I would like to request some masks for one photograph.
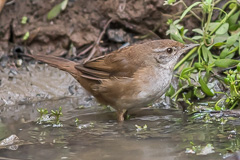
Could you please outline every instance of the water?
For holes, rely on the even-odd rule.
[[[144,109],[136,112],[132,118],[120,124],[116,122],[115,113],[91,102],[86,104],[84,108],[78,106],[84,105],[76,98],[68,98],[52,101],[46,101],[36,102],[32,104],[23,104],[19,105],[2,107],[0,114],[0,141],[12,135],[16,135],[20,140],[11,145],[0,147],[0,159],[17,159],[26,160],[30,159],[39,160],[47,159],[56,160],[62,159],[81,160],[93,160],[91,159],[106,160],[174,160],[199,159],[211,160],[222,159],[225,153],[231,150],[237,150],[240,146],[238,133],[240,129],[238,119],[227,124],[223,125],[216,122],[212,123],[205,123],[195,120],[194,121],[180,111],[164,109]],[[63,127],[54,127],[36,123],[37,118],[40,118],[36,108],[46,108],[50,111],[52,109],[56,110],[60,105],[63,109],[63,117],[60,118]],[[186,148],[191,148],[191,141],[195,146],[199,145],[204,146],[208,144],[212,144],[214,153],[203,155],[189,154],[185,153]],[[148,129],[137,131],[135,125],[144,126],[146,124]],[[75,123],[76,118],[79,118],[79,124]]]

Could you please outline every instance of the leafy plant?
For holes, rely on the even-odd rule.
[[[173,68],[178,71],[179,83],[177,92],[171,86],[166,96],[177,99],[179,95],[183,96],[183,100],[190,106],[193,105],[191,98],[203,99],[207,96],[212,97],[222,92],[217,92],[213,89],[214,85],[210,82],[211,77],[215,76],[216,74],[214,70],[217,67],[227,68],[239,64],[240,60],[232,59],[240,55],[240,24],[239,17],[240,15],[239,4],[237,0],[230,0],[225,3],[222,8],[216,7],[220,0],[204,0],[196,2],[189,6],[182,0],[177,2],[168,0],[164,4],[173,5],[183,4],[186,8],[186,9],[181,15],[179,19],[171,20],[173,19],[168,20],[169,28],[167,32],[171,39],[184,43],[187,41],[200,44],[199,46],[193,49]],[[240,101],[239,82],[238,76],[240,77],[238,71],[233,71],[232,75],[228,72],[225,81],[228,88],[229,86],[230,93],[225,100],[222,99],[216,103],[215,110],[224,109],[224,107],[219,107],[219,102],[224,101],[226,102],[229,109],[235,108]],[[192,37],[188,37],[188,29],[181,25],[181,21],[185,18],[189,16],[189,14],[193,15],[198,20],[201,27],[192,29],[192,33],[195,35]],[[213,10],[219,10],[219,14],[217,19],[213,21]],[[201,14],[196,14],[195,10],[201,11]],[[198,16],[202,14],[202,18]]]
[[[186,148],[185,154],[186,153],[190,154],[205,155],[210,154],[215,152],[214,149],[213,145],[209,143],[210,144],[206,144],[206,146],[196,145],[192,142],[190,142],[191,146],[191,148]]]
[[[40,108],[36,110],[39,112],[40,116],[38,119],[40,122],[43,118],[43,116],[48,114],[48,110],[46,109]]]
[[[226,108],[227,106],[227,108],[232,109],[236,107],[240,102],[240,68],[240,63],[239,63],[236,70],[230,70],[225,72],[226,76],[224,79],[224,83],[229,86],[229,88],[230,92],[225,94],[226,96],[226,98],[221,98],[215,105],[215,109],[218,110],[222,110]],[[219,106],[219,102],[221,102],[222,101],[226,102],[221,106]],[[224,106],[226,105],[226,107]]]
[[[136,129],[136,131],[139,131],[137,132],[144,130],[144,131],[147,130],[147,125],[146,124],[143,126],[135,125]]]
[[[54,111],[55,110],[51,110],[51,116],[54,116],[55,118],[55,124],[58,125],[60,124],[60,116],[64,115],[62,113],[62,107],[59,107],[59,109]]]
[[[46,109],[44,109],[42,108],[36,110],[39,112],[40,116],[37,121],[38,124],[51,124],[55,127],[60,127],[63,125],[60,122],[60,118],[63,114],[62,113],[62,107],[59,107],[59,109],[54,111],[55,110],[51,110],[51,112],[52,113],[48,114],[48,110]]]

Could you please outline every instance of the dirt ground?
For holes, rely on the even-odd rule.
[[[61,0],[52,0],[48,1],[40,0],[35,1],[29,0],[7,0],[0,15],[0,105],[11,104],[29,99],[30,101],[33,97],[48,98],[59,97],[69,95],[75,95],[82,92],[80,91],[73,92],[68,89],[74,86],[80,87],[72,77],[62,72],[43,65],[41,69],[33,65],[29,65],[21,55],[27,52],[33,54],[50,54],[56,56],[63,56],[70,59],[78,60],[87,56],[91,50],[85,50],[100,41],[96,48],[97,51],[95,56],[107,53],[118,48],[126,43],[133,43],[140,40],[137,36],[142,36],[151,33],[147,39],[158,39],[167,38],[166,31],[168,29],[167,20],[179,18],[180,13],[185,9],[181,4],[174,7],[163,5],[164,0],[86,0],[69,0],[67,7],[54,20],[47,20],[47,13],[56,5],[63,1]],[[195,19],[190,17],[182,22],[187,24],[189,29],[199,25]],[[20,22],[25,15],[28,19],[26,25]],[[28,40],[22,40],[26,32],[30,32]],[[187,1],[188,5],[192,4],[193,0]],[[110,19],[112,20],[109,25],[105,25]],[[105,26],[106,30],[103,33]]]
[[[96,41],[108,20],[112,18],[113,19],[102,39],[103,41],[101,45],[104,49],[109,42],[116,43],[120,43],[136,41],[133,36],[147,34],[156,28],[155,33],[160,38],[166,38],[165,34],[168,27],[166,23],[168,18],[175,19],[179,17],[179,12],[185,9],[183,6],[179,5],[174,7],[165,5],[163,5],[164,0],[90,0],[70,0],[65,10],[56,18],[50,21],[46,18],[48,13],[54,6],[63,0],[52,0],[47,3],[43,0],[34,1],[30,0],[14,1],[9,0],[6,3],[0,15],[0,49],[1,55],[5,54],[11,50],[14,46],[18,45],[27,47],[34,53],[38,53],[58,55],[71,54],[67,52],[70,50],[71,44],[79,51]],[[199,24],[192,18],[190,18],[183,22],[188,24],[189,29]],[[22,38],[26,32],[30,33],[29,39],[25,42]],[[24,15],[28,18],[27,24],[21,24],[21,20]],[[193,1],[193,0],[187,1],[190,5]],[[108,46],[106,50],[102,49],[108,51]]]

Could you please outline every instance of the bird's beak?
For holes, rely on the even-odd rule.
[[[195,47],[199,46],[199,44],[185,44],[185,45],[181,50],[180,52],[183,53],[190,49],[194,48]]]

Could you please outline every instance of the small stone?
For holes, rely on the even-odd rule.
[[[16,62],[16,66],[18,67],[22,66],[23,61],[21,60],[23,59],[18,59]]]

